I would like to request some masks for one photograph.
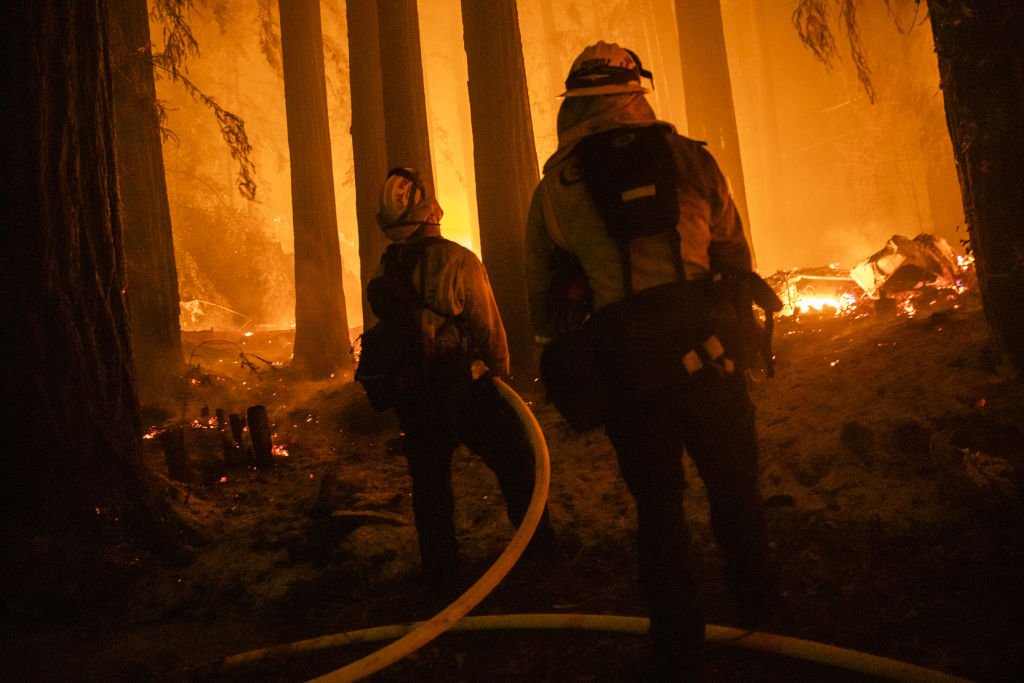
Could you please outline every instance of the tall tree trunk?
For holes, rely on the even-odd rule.
[[[117,149],[119,191],[121,199],[128,301],[132,330],[132,342],[140,394],[145,398],[161,396],[174,390],[183,370],[180,325],[179,293],[156,102],[147,7],[145,0],[121,0],[110,5],[110,28],[115,134]]]
[[[1017,0],[928,0],[947,118],[984,307],[995,344],[1018,375],[1024,373],[1024,316],[1020,315],[1024,299],[1024,231],[1021,227],[1024,213],[1024,179],[1021,162],[1024,157],[1024,65],[1020,41],[1024,33],[1024,8]]]
[[[433,188],[433,176],[427,122],[418,19],[416,0],[378,0],[377,5],[378,13],[380,57],[383,82],[383,111],[386,130],[387,162],[390,167],[398,166],[415,167],[423,181]]]
[[[6,208],[3,255],[8,297],[9,344],[4,413],[15,426],[4,430],[10,454],[3,479],[5,560],[26,560],[19,542],[40,533],[79,539],[85,552],[96,552],[100,539],[132,529],[145,541],[157,542],[156,497],[147,497],[141,454],[141,428],[132,367],[114,155],[106,3],[98,0],[69,3],[59,0],[5,3],[0,21],[0,40],[11,94],[4,102],[4,135]]]
[[[511,356],[516,373],[533,373],[535,363],[524,279],[523,241],[531,194],[539,176],[516,5],[514,0],[496,0],[486,3],[462,0],[464,39],[468,65],[470,100],[481,246],[483,257],[508,334]]]
[[[352,366],[343,284],[332,166],[319,2],[315,0],[280,0],[282,55],[290,161],[296,267],[296,332],[292,368],[311,378],[324,379],[339,371],[347,379],[351,378]]]
[[[380,262],[388,241],[377,224],[376,218],[379,190],[387,170],[387,153],[384,121],[381,115],[383,104],[380,51],[376,3],[350,1],[346,3],[349,51],[349,67],[352,119],[351,126],[361,280],[363,301],[363,325],[366,330],[373,322],[373,315],[366,297],[366,286]]]
[[[753,247],[746,201],[744,180],[724,36],[720,0],[676,0],[675,2],[686,105],[688,132],[691,137],[707,141],[708,148],[715,157],[731,184],[735,202],[742,218],[748,243]]]

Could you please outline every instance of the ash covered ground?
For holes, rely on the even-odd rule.
[[[980,680],[1021,680],[1024,631],[1024,389],[995,368],[978,296],[970,291],[920,307],[917,315],[808,316],[780,321],[776,329],[777,377],[753,383],[761,440],[762,493],[782,592],[781,609],[766,631],[838,645]],[[410,488],[392,415],[373,413],[357,385],[299,383],[259,360],[287,360],[291,335],[257,331],[252,337],[188,334],[184,345],[196,370],[185,401],[145,407],[149,421],[196,420],[186,434],[191,484],[170,480],[158,439],[147,440],[146,460],[183,516],[205,538],[186,563],[170,568],[130,549],[110,553],[108,578],[99,589],[72,582],[53,586],[37,610],[12,607],[4,676],[12,680],[302,680],[330,671],[373,650],[370,645],[312,652],[229,671],[216,666],[226,655],[333,633],[426,618],[443,606],[418,589]],[[603,433],[573,434],[529,379],[515,385],[543,426],[551,453],[550,510],[561,544],[556,559],[518,566],[471,614],[557,612],[644,615],[644,606],[635,582],[634,509]],[[629,681],[643,676],[646,648],[642,636],[560,631],[449,634],[372,678],[381,681]],[[468,586],[496,559],[512,535],[493,475],[477,458],[460,449],[454,467],[458,527]],[[861,675],[730,647],[710,647],[707,677],[720,681],[871,680]],[[207,427],[216,408],[238,413],[257,402],[267,407],[279,453],[269,471],[224,464],[224,433]],[[729,625],[731,612],[700,480],[688,464],[687,509],[708,622]],[[238,363],[239,347],[257,367],[256,375]]]

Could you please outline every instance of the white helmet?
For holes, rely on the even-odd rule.
[[[642,67],[639,57],[632,51],[621,47],[617,44],[600,41],[585,48],[574,61],[565,82],[566,90],[561,96],[566,97],[634,93],[644,93],[648,91],[641,86],[641,77],[647,77],[654,86],[652,73]]]
[[[438,225],[443,214],[442,210],[433,195],[421,181],[415,169],[398,167],[389,170],[381,192],[377,217],[379,225],[390,240],[396,242],[404,241],[424,223]]]

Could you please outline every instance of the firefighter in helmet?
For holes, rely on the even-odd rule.
[[[737,621],[750,626],[765,618],[773,595],[759,491],[754,407],[749,397],[739,351],[728,344],[732,312],[716,303],[713,282],[725,275],[751,273],[751,254],[726,179],[704,144],[677,134],[671,125],[657,120],[645,96],[642,78],[652,78],[636,54],[613,43],[599,42],[584,49],[571,66],[557,119],[558,149],[544,165],[543,177],[533,195],[526,233],[526,277],[535,336],[541,345],[564,332],[550,302],[567,254],[586,277],[592,314],[582,328],[597,356],[596,369],[611,398],[602,420],[637,508],[639,579],[648,602],[653,652],[658,671],[676,680],[699,671],[704,638],[704,619],[697,600],[697,582],[688,557],[690,541],[683,508],[684,447],[707,487],[714,531],[724,557],[726,580],[737,600]],[[651,148],[637,162],[623,161],[615,145],[627,146],[644,139]],[[688,335],[695,340],[690,348],[672,346]]]
[[[494,382],[509,375],[509,356],[506,335],[484,266],[473,252],[441,236],[440,223],[443,214],[432,190],[413,168],[391,168],[380,191],[378,224],[392,243],[384,253],[378,275],[368,284],[367,297],[375,314],[383,320],[403,304],[394,300],[395,285],[388,279],[396,275],[412,286],[413,301],[409,324],[416,339],[417,354],[394,403],[403,435],[402,444],[412,482],[413,510],[420,551],[422,577],[429,592],[448,596],[459,584],[459,556],[455,530],[451,467],[454,450],[462,443],[479,456],[496,475],[511,522],[517,526],[524,517],[534,486],[533,451],[512,407],[502,399]],[[533,548],[547,549],[554,540],[546,512],[534,536]]]

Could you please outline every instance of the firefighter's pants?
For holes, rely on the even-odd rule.
[[[501,396],[490,377],[485,377],[452,391],[432,391],[398,406],[400,425],[404,434],[403,447],[412,480],[414,513],[424,577],[429,581],[449,581],[458,570],[458,550],[454,520],[454,499],[451,480],[451,464],[454,451],[461,444],[480,457],[495,474],[505,502],[508,516],[513,525],[518,526],[524,517],[531,497],[534,483],[534,455],[524,428],[513,409]],[[552,533],[546,511],[533,538],[541,545],[551,541]]]
[[[685,520],[683,502],[684,478],[682,455],[684,446],[705,484],[708,493],[712,526],[725,562],[726,580],[741,609],[753,608],[766,597],[772,582],[766,565],[766,538],[758,485],[757,446],[754,409],[743,379],[737,375],[720,376],[710,369],[677,386],[666,388],[649,398],[618,406],[606,427],[625,480],[636,501],[638,520],[637,539],[640,583],[648,601],[655,655],[677,660],[683,666],[699,660],[704,638],[704,619],[697,600],[697,585],[689,560],[690,535]]]

